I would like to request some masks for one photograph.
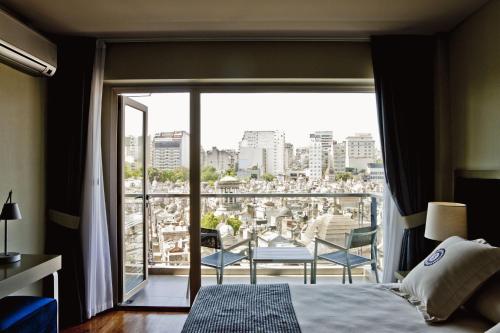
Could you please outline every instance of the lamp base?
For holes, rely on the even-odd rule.
[[[2,264],[13,263],[21,260],[21,254],[16,252],[6,252],[8,253],[3,252],[1,253],[0,254],[0,264]]]

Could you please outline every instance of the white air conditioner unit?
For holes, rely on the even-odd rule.
[[[55,44],[51,42],[40,34],[23,24],[5,12],[0,9],[0,57],[8,63],[31,73],[53,76],[57,67],[57,48]]]

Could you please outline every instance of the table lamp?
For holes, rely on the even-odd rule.
[[[9,220],[20,220],[22,217],[19,208],[17,204],[12,202],[12,190],[11,190],[1,212],[0,216],[0,220],[4,220],[5,225],[4,238],[4,252],[0,254],[0,264],[11,263],[19,261],[21,259],[21,255],[16,252],[7,252],[7,224]]]
[[[442,241],[451,236],[459,236],[466,239],[467,237],[467,226],[466,205],[461,203],[447,202],[429,202],[428,206],[425,231],[425,238],[437,241]]]

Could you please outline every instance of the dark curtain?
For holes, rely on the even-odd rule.
[[[388,187],[402,216],[409,216],[426,210],[428,202],[433,200],[434,188],[434,76],[435,38],[430,36],[376,36],[371,39],[372,54],[383,160]],[[399,266],[399,270],[410,270],[427,255],[429,245],[424,236],[425,226],[405,229]]]
[[[47,173],[47,210],[53,210],[78,217],[80,216],[82,196],[82,183],[84,171],[90,91],[95,49],[95,39],[79,38],[65,38],[56,40],[58,47],[58,66],[55,75],[48,80],[47,151],[46,169]],[[79,229],[69,228],[56,223],[48,218],[46,232],[46,253],[62,255],[62,268],[59,272],[59,304],[61,326],[63,327],[82,322],[85,317],[85,300],[81,243],[80,233]]]

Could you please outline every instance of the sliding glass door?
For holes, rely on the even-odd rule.
[[[188,307],[193,301],[201,285],[220,283],[250,283],[252,249],[260,247],[293,248],[304,247],[312,251],[316,234],[329,241],[343,243],[346,232],[357,228],[375,226],[380,220],[382,208],[380,197],[384,183],[379,147],[374,95],[370,93],[341,93],[320,88],[303,89],[260,87],[248,88],[193,86],[191,87],[138,89],[120,98],[120,185],[122,202],[119,206],[122,247],[122,302],[136,306]],[[276,261],[258,264],[259,281],[303,283],[304,263]],[[315,271],[318,275],[341,276],[343,268],[322,262]],[[358,255],[371,256],[370,247],[358,251]],[[362,267],[354,270],[354,274],[366,278]],[[218,239],[209,243],[206,233],[211,233]],[[309,267],[305,273],[310,276],[314,273]],[[219,258],[231,258],[227,264]]]

